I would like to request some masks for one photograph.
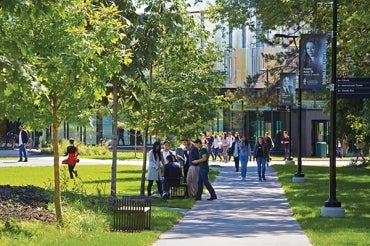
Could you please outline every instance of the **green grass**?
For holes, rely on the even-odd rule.
[[[370,168],[342,167],[337,167],[336,172],[337,189],[336,190],[336,197],[345,211],[345,218],[335,218],[321,217],[321,208],[329,198],[329,167],[323,167],[303,166],[303,172],[305,175],[305,182],[301,183],[293,183],[292,178],[296,170],[296,166],[290,165],[273,165],[274,169],[278,172],[279,179],[287,196],[288,201],[296,218],[313,244],[317,246],[343,245],[369,245],[370,237],[370,204],[368,199],[370,194]]]
[[[0,222],[0,245],[89,245],[119,245],[142,246],[152,245],[158,238],[161,233],[169,229],[182,218],[182,214],[164,207],[191,208],[195,203],[195,199],[174,199],[167,202],[159,201],[153,201],[152,221],[151,230],[138,233],[111,232],[112,218],[112,212],[109,211],[107,203],[110,192],[111,166],[105,165],[77,166],[79,177],[73,180],[69,180],[67,166],[60,166],[63,210],[65,227],[61,229],[55,224],[46,224],[39,222],[22,222],[11,220]],[[53,197],[53,167],[5,167],[0,169],[0,185],[8,184],[14,186],[18,185],[22,186],[33,185],[49,190],[49,194]],[[138,195],[140,190],[141,166],[123,165],[117,165],[117,196],[130,195]],[[218,169],[210,171],[210,179],[214,180],[218,173]],[[49,209],[53,210],[53,203]]]

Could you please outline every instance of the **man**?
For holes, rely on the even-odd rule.
[[[283,79],[282,86],[281,98],[281,102],[282,104],[289,105],[293,104],[294,100],[294,91],[293,86],[291,82],[289,77],[287,76],[286,75]]]
[[[20,125],[19,126],[19,158],[18,162],[26,162],[28,161],[26,149],[25,145],[28,143],[28,134],[23,128],[22,124]],[[22,153],[23,153],[24,159],[23,161]]]
[[[182,175],[180,166],[179,164],[175,162],[175,156],[171,155],[168,155],[167,158],[168,163],[164,166],[164,175],[165,191],[162,198],[166,200],[169,196],[169,191],[171,186],[176,187],[180,186],[180,180]]]
[[[192,161],[193,164],[197,164],[199,167],[198,188],[196,196],[196,200],[201,200],[201,196],[203,191],[203,186],[207,186],[206,187],[210,194],[210,198],[206,199],[210,201],[217,199],[217,196],[214,189],[210,183],[208,179],[209,167],[208,163],[209,155],[208,151],[206,147],[202,145],[202,141],[198,138],[194,143],[194,145],[198,148],[199,152],[199,155],[200,159]]]
[[[271,155],[270,153],[271,151],[274,147],[274,143],[272,139],[269,135],[269,132],[265,132],[265,134],[264,138],[267,145],[268,154],[267,165],[268,166],[269,166],[271,159]]]
[[[281,143],[284,147],[284,160],[289,160],[290,158],[290,151],[289,147],[290,143],[290,138],[287,131],[283,131],[283,135]]]
[[[198,189],[198,181],[199,171],[199,167],[198,163],[193,162],[199,159],[199,153],[198,148],[194,145],[196,144],[191,144],[191,146],[189,152],[189,163],[190,165],[188,171],[186,180],[188,187],[188,195],[189,197],[193,197],[195,196]]]

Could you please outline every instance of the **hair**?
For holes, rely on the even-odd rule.
[[[161,145],[159,141],[155,141],[153,144],[153,149],[152,149],[155,161],[156,160],[160,160],[161,158]],[[159,146],[158,150],[157,151],[156,147]]]
[[[168,162],[173,162],[175,160],[175,156],[171,154],[166,157],[166,158]]]
[[[261,138],[263,144],[265,141],[263,137],[261,136],[257,138],[257,141],[258,143]]]
[[[239,139],[246,144],[247,142],[248,144],[248,138],[244,135]],[[245,139],[245,141],[242,140],[243,136]]]
[[[195,143],[199,143],[202,144],[202,143],[201,139],[197,139],[193,142]]]

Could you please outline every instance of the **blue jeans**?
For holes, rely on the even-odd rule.
[[[19,147],[19,158],[22,159],[22,152],[24,157],[26,159],[27,159],[27,155],[25,145],[23,144],[22,143]]]
[[[265,173],[266,159],[263,157],[258,157],[256,158],[258,174],[259,179],[265,179]]]
[[[196,199],[200,200],[201,198],[202,193],[203,189],[203,186],[207,186],[206,187],[210,194],[211,198],[217,198],[217,196],[214,189],[210,183],[208,179],[208,171],[204,170],[205,169],[200,169],[199,171],[198,186],[198,190],[196,195]]]
[[[248,157],[242,156],[239,157],[239,158],[241,165],[241,178],[245,179],[246,177],[247,171]]]

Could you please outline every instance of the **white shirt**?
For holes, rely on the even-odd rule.
[[[22,131],[20,131],[19,134],[19,145],[25,144],[22,142]]]

